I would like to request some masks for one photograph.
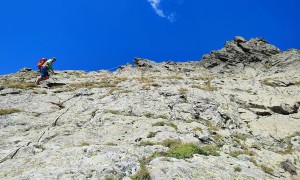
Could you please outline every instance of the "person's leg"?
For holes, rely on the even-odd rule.
[[[35,83],[38,85],[40,82],[40,81],[44,80],[44,77],[40,76],[41,77],[38,77]]]
[[[40,76],[37,78],[36,82],[37,86],[40,82],[40,81],[44,80],[44,78],[46,74],[46,72],[47,72],[45,68],[42,67],[40,72]]]
[[[40,81],[45,80],[49,78],[49,74],[48,73],[47,68],[42,67],[41,69],[40,76],[36,81],[36,84],[39,84]]]

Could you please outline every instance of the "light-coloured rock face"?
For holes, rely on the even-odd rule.
[[[190,62],[180,63],[170,62],[156,63],[145,59],[135,58],[135,68],[129,64],[121,67],[115,72],[103,71],[94,72],[72,71],[59,71],[50,79],[35,87],[33,83],[38,74],[27,67],[14,74],[2,76],[0,82],[0,179],[145,179],[285,179],[296,178],[300,170],[300,71],[300,51],[296,49],[282,52],[262,39],[252,39],[248,41],[241,37],[236,37],[234,41],[227,42],[225,48],[205,56],[203,62]],[[191,144],[200,148],[189,156],[185,154],[191,151]]]

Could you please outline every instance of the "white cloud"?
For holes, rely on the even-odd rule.
[[[158,15],[161,17],[166,17],[161,9],[159,8],[160,0],[148,0],[148,1],[151,5],[154,10],[157,14]]]
[[[174,22],[176,20],[175,17],[175,13],[165,14],[161,7],[160,6],[161,0],[148,0],[148,1],[158,16],[165,18],[167,18],[170,22]]]

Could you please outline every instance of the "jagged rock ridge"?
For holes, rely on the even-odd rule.
[[[60,71],[51,79],[36,87],[33,82],[38,74],[27,67],[16,73],[2,76],[0,82],[0,94],[1,98],[0,109],[0,170],[0,179],[123,179],[138,178],[163,179],[281,179],[297,178],[300,165],[300,108],[300,72],[300,50],[293,49],[283,52],[262,38],[251,39],[248,41],[241,37],[235,37],[234,41],[226,42],[224,48],[203,56],[202,61],[157,63],[141,58],[134,58],[134,68],[129,64],[122,66],[115,72],[103,71],[94,72],[72,71]],[[191,156],[182,158],[177,147],[195,147],[185,143],[190,143],[202,149]]]

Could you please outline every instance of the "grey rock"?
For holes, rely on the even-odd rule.
[[[214,68],[216,71],[221,72],[221,70],[230,70],[227,72],[234,71],[238,71],[241,69],[237,67],[243,68],[246,66],[248,66],[254,62],[257,63],[265,64],[265,62],[269,60],[269,57],[280,53],[280,50],[274,46],[269,44],[265,40],[261,38],[251,39],[248,41],[241,37],[235,37],[235,40],[226,42],[225,47],[217,51],[213,51],[208,55],[203,56],[200,62],[204,67],[209,68]]]
[[[14,89],[6,84],[13,82],[34,82],[39,73],[30,70],[23,70],[13,74],[0,76],[0,93],[0,179],[126,179],[137,174],[145,166],[152,179],[213,179],[290,179],[289,167],[299,169],[300,146],[299,142],[300,116],[299,108],[300,102],[300,92],[299,87],[300,51],[295,49],[282,52],[262,38],[247,40],[237,35],[233,41],[228,41],[222,49],[203,56],[201,61],[176,62],[170,61],[157,63],[150,60],[139,58],[134,58],[134,68],[130,63],[113,72],[105,70],[92,72],[76,71],[56,71],[55,80],[50,79],[37,86]],[[170,147],[163,144],[175,141],[182,144],[193,143],[207,151],[216,150],[220,156],[194,154],[192,157],[182,159],[170,156]],[[265,173],[260,166],[265,165],[273,169],[272,175]],[[280,164],[290,158],[290,164]],[[230,156],[235,152],[241,153],[236,157]],[[234,167],[240,167],[241,171],[237,172]],[[246,154],[252,151],[253,157]]]
[[[7,89],[3,89],[0,94],[0,96],[13,95],[21,94],[22,92],[22,91],[18,89],[14,89],[8,88]]]
[[[291,138],[290,143],[292,144],[293,148],[294,149],[299,151],[300,149],[300,136],[295,136]]]
[[[235,36],[234,39],[235,42],[239,43],[243,43],[247,42],[247,40],[241,36]]]
[[[280,106],[276,106],[270,107],[271,110],[276,113],[280,114],[287,115],[295,113],[298,113],[299,105],[300,104],[296,103],[292,105],[285,103],[281,103]]]
[[[156,64],[156,63],[152,61],[146,59],[140,58],[134,58],[134,66],[137,67],[152,68],[157,65]]]
[[[297,175],[296,167],[288,160],[285,161],[280,163],[282,167],[285,171],[287,171],[292,175]]]
[[[19,72],[23,72],[34,71],[30,68],[23,68],[19,70]]]

